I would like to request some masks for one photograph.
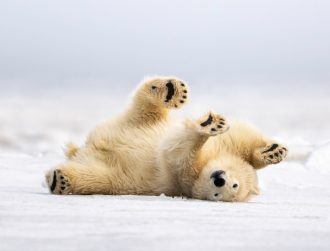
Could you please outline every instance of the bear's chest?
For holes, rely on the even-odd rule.
[[[130,128],[126,130],[121,130],[120,137],[117,133],[117,137],[111,140],[110,154],[115,158],[119,158],[121,163],[124,163],[128,165],[139,165],[153,166],[157,157],[160,143],[161,143],[167,128],[166,125],[160,124],[158,125],[140,128]]]

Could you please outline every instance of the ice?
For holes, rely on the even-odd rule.
[[[180,249],[203,250],[218,248],[225,249],[240,248],[246,250],[311,249],[328,250],[330,243],[329,201],[330,191],[328,181],[330,176],[325,177],[305,169],[302,164],[292,163],[284,163],[261,172],[260,179],[266,184],[260,196],[247,203],[217,203],[179,198],[139,196],[62,196],[50,195],[47,190],[41,186],[44,170],[63,159],[59,156],[43,156],[39,157],[22,154],[1,154],[0,159],[1,166],[0,185],[0,250],[7,250],[43,250],[176,250]]]

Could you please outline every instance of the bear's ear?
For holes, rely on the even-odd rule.
[[[259,190],[258,186],[253,186],[253,187],[250,193],[254,195],[259,195],[260,194],[260,190]]]
[[[258,195],[260,194],[258,177],[256,171],[254,171],[254,180],[251,191],[250,193],[254,195]]]

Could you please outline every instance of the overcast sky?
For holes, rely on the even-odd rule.
[[[241,0],[197,1],[177,0],[173,1],[139,0],[114,0],[0,0],[0,81],[17,80],[41,81],[54,80],[59,83],[69,79],[86,80],[136,81],[146,75],[161,74],[174,74],[190,80],[224,80],[229,79],[248,80],[259,79],[289,81],[330,82],[330,0]]]

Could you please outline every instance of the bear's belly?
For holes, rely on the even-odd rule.
[[[166,125],[157,125],[157,126],[139,129],[140,128],[131,128],[117,132],[105,140],[100,140],[103,142],[107,142],[107,144],[102,143],[102,148],[97,149],[97,156],[94,156],[100,161],[102,161],[112,174],[122,180],[123,188],[122,186],[123,194],[130,193],[127,194],[157,194],[153,188],[158,185],[154,183],[158,182],[157,181],[156,177],[159,170],[157,163],[157,158],[159,145],[164,135],[166,129]]]

